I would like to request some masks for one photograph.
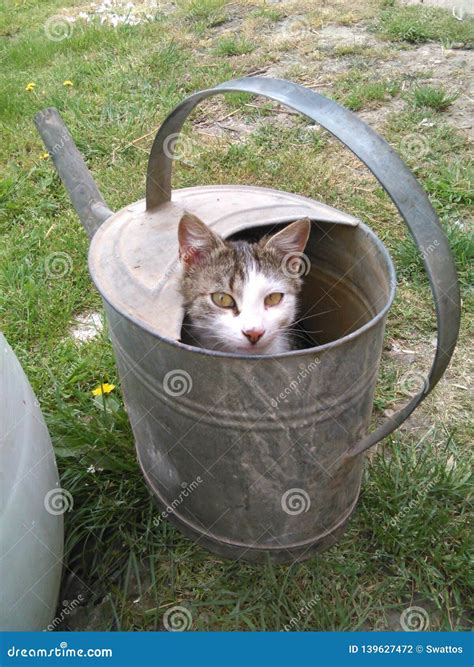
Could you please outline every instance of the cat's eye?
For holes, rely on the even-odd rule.
[[[234,308],[236,304],[232,296],[226,293],[222,292],[217,292],[211,294],[212,301],[218,306],[222,308]]]
[[[268,295],[267,295],[264,300],[265,306],[269,307],[278,305],[282,300],[284,294],[280,293],[272,293]]]

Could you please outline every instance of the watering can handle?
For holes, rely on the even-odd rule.
[[[192,95],[175,108],[165,120],[156,135],[149,158],[146,189],[146,210],[151,210],[171,200],[171,178],[173,146],[186,119],[199,102],[211,96],[228,92],[246,92],[263,96],[279,102],[310,118],[334,135],[364,163],[379,181],[393,201],[422,253],[436,309],[438,334],[436,351],[431,369],[422,389],[402,408],[355,444],[348,452],[348,456],[356,456],[388,435],[400,426],[439,381],[451,358],[458,336],[460,316],[460,298],[456,271],[448,242],[437,217],[426,195],[411,172],[387,142],[354,114],[326,97],[289,81],[258,77],[230,81]]]

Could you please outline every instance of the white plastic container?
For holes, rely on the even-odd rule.
[[[48,430],[35,395],[19,362],[4,336],[0,332],[0,631],[44,631],[53,620],[56,611],[62,568],[64,538],[63,533],[63,515],[65,504],[58,496],[61,492],[55,458]]]

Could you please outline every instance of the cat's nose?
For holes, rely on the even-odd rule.
[[[254,328],[250,329],[242,330],[243,335],[253,344],[256,344],[264,334],[265,330],[261,328]]]

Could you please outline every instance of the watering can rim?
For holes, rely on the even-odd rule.
[[[378,324],[387,314],[393,302],[396,292],[396,273],[392,258],[385,245],[373,230],[357,218],[357,224],[320,220],[313,221],[324,224],[341,224],[350,228],[358,228],[374,242],[374,247],[380,251],[388,271],[389,283],[389,293],[383,307],[370,320],[354,331],[335,340],[317,346],[296,350],[292,350],[271,355],[265,354],[257,354],[249,355],[201,348],[158,333],[149,323],[139,317],[135,317],[131,312],[121,309],[119,303],[113,303],[104,292],[102,282],[98,277],[92,261],[92,249],[94,241],[99,242],[101,233],[106,231],[107,226],[112,225],[115,217],[122,212],[126,212],[130,207],[145,201],[141,199],[124,207],[112,215],[104,222],[96,233],[89,247],[88,264],[90,275],[95,286],[105,301],[119,314],[136,326],[150,334],[155,338],[174,347],[206,356],[258,361],[287,358],[297,356],[306,356],[310,354],[317,354],[345,344],[361,335]],[[273,193],[292,194],[282,190],[276,190],[272,188]],[[181,188],[172,191],[192,190],[192,188]],[[292,220],[285,220],[274,224],[284,224]],[[237,184],[230,184],[226,187],[237,185],[241,188],[247,187]],[[202,186],[203,189],[209,186]]]
[[[238,184],[212,185],[174,189],[172,199],[152,211],[146,211],[144,199],[126,205],[102,224],[92,238],[89,254],[89,271],[99,292],[120,314],[130,313],[136,322],[161,338],[182,342],[182,326],[184,315],[179,286],[179,254],[177,230],[178,221],[185,211],[190,211],[202,219],[216,232],[227,239],[250,228],[275,227],[305,217],[321,224],[329,235],[340,226],[353,229],[359,226],[359,219],[335,208],[303,195],[269,188]],[[367,307],[370,317],[380,309]],[[376,246],[368,240],[374,253]]]

